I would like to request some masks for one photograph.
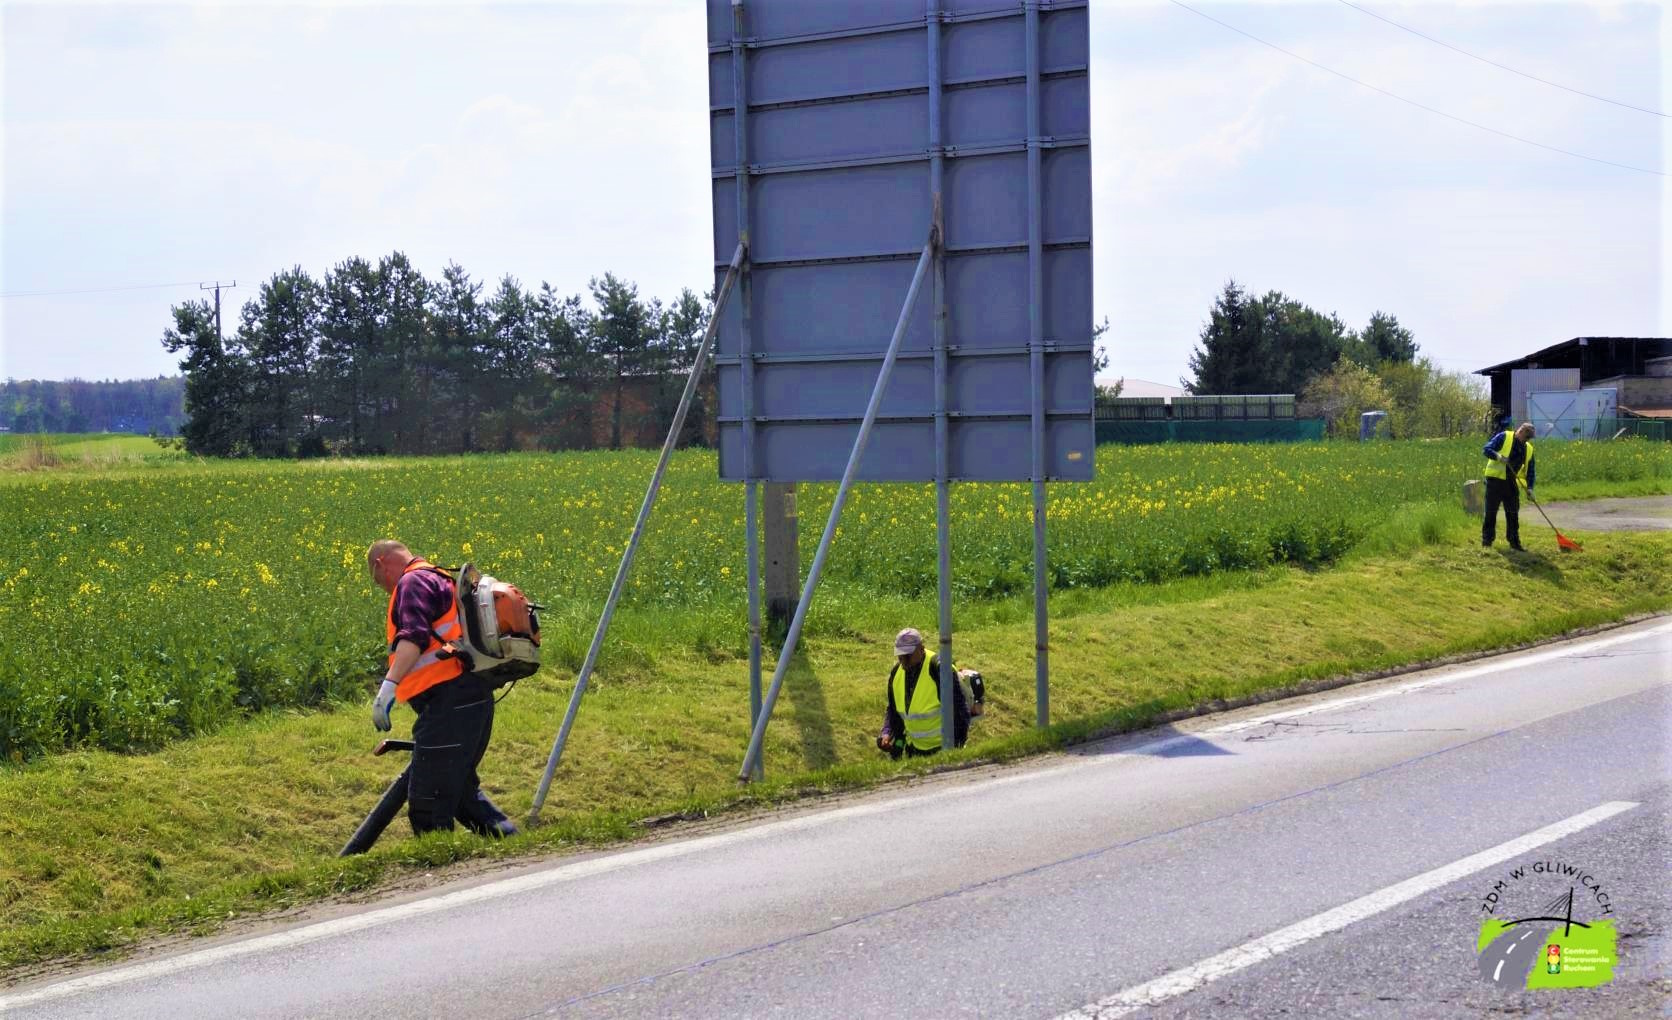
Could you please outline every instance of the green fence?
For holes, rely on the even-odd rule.
[[[1325,423],[1323,419],[1290,419],[1269,420],[1099,420],[1095,422],[1096,442],[1134,444],[1173,442],[1233,443],[1318,441],[1324,439]]]
[[[1099,420],[1164,420],[1170,417],[1166,397],[1115,397],[1113,398],[1097,398],[1095,406],[1095,418]]]
[[[1663,441],[1672,440],[1672,421],[1663,419],[1600,417],[1596,418],[1575,418],[1533,419],[1538,439],[1579,439],[1602,440],[1631,437]]]
[[[1186,395],[1169,398],[1155,397],[1128,397],[1098,398],[1094,417],[1098,420],[1247,420],[1292,419],[1296,416],[1296,397],[1292,394],[1257,394],[1253,395]]]

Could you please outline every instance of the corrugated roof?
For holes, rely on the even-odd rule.
[[[1519,367],[1530,361],[1542,360],[1567,348],[1579,346],[1581,340],[1588,342],[1597,341],[1659,341],[1672,344],[1672,338],[1642,337],[1576,337],[1509,361],[1475,371],[1475,374],[1487,375],[1499,371]]]

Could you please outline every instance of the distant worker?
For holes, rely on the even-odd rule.
[[[1490,547],[1495,539],[1497,511],[1501,503],[1504,511],[1508,543],[1513,550],[1522,551],[1518,530],[1519,486],[1524,485],[1531,498],[1535,480],[1534,449],[1531,441],[1535,431],[1532,423],[1522,423],[1513,432],[1501,431],[1495,434],[1482,449],[1488,462],[1484,470],[1486,487],[1485,508],[1482,530],[1482,545]]]
[[[894,758],[934,754],[942,748],[942,704],[940,696],[941,665],[936,654],[925,652],[922,635],[915,628],[905,628],[896,636],[894,648],[898,661],[890,671],[887,683],[885,724],[876,745]],[[970,671],[959,675],[954,667],[955,674],[970,678],[976,689],[973,708],[962,682],[954,682],[953,724],[955,746],[963,746],[967,741],[971,714],[981,715],[984,693],[980,674]]]
[[[372,580],[391,595],[385,620],[389,667],[373,704],[374,729],[386,732],[392,728],[390,712],[397,701],[410,705],[418,714],[412,733],[414,745],[408,794],[410,822],[415,833],[454,829],[455,818],[477,834],[498,837],[517,833],[516,825],[481,791],[477,770],[493,732],[494,702],[488,687],[452,653],[451,641],[463,642],[453,580],[444,571],[413,555],[403,543],[386,538],[373,543],[367,553]]]

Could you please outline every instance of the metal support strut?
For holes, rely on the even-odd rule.
[[[748,749],[738,779],[748,783],[761,761],[765,731],[793,656],[843,508],[875,420],[903,337],[906,331],[924,278],[941,241],[937,230],[931,227],[931,237],[919,260],[863,419],[788,632],[778,657],[773,677],[759,715],[754,724]]]
[[[746,255],[745,245],[739,242],[717,297],[715,305],[648,488],[637,517],[633,532],[615,576],[607,601],[567,707],[565,716],[551,752],[529,815],[529,825],[534,825],[537,821],[584,694],[658,492],[666,468],[675,447],[717,331],[719,319]]]

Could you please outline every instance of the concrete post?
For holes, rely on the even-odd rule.
[[[774,634],[783,634],[795,612],[801,582],[799,566],[798,537],[798,520],[795,483],[781,483],[769,482],[764,485],[764,542],[765,546],[767,603],[769,627]]]

